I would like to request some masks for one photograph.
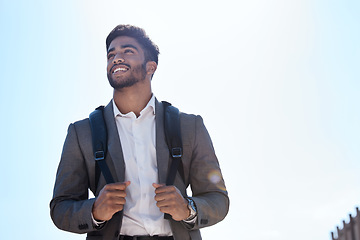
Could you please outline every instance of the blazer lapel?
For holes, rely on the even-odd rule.
[[[166,182],[167,174],[169,163],[169,152],[167,144],[166,144],[164,128],[164,115],[163,106],[156,98],[155,100],[155,109],[156,117],[155,115],[156,129],[156,149],[157,163],[158,173],[159,183],[164,183]]]
[[[112,100],[105,108],[104,111],[104,116],[107,127],[108,135],[108,153],[110,156],[110,158],[107,158],[107,163],[110,169],[116,169],[112,173],[116,182],[123,182],[125,178],[125,166],[122,148],[114,116],[113,105]],[[114,167],[110,167],[111,165]]]
[[[125,179],[125,166],[122,148],[114,116],[113,109],[113,104],[111,100],[110,103],[105,107],[104,112],[104,116],[107,127],[108,133],[108,154],[112,157],[107,159],[107,163],[110,169],[115,169],[116,172],[112,171],[115,181],[123,182]],[[167,175],[169,163],[169,152],[167,144],[166,144],[164,128],[164,120],[163,122],[164,114],[163,107],[162,103],[155,99],[155,109],[156,117],[155,115],[156,133],[156,152],[158,172],[159,183],[165,183]]]

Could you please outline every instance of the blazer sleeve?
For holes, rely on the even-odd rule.
[[[195,135],[193,145],[193,149],[190,169],[189,172],[189,181],[192,191],[192,197],[197,207],[198,215],[194,229],[205,227],[215,224],[225,218],[228,212],[229,206],[229,200],[228,195],[217,157],[216,157],[214,148],[210,137],[201,117],[196,115],[195,126]]]
[[[76,233],[84,233],[95,230],[92,221],[91,213],[93,204],[96,199],[88,199],[89,178],[86,163],[80,147],[77,134],[76,129],[74,124],[70,124],[63,148],[60,162],[58,167],[53,194],[53,198],[50,203],[50,211],[51,217],[55,225],[60,229]]]

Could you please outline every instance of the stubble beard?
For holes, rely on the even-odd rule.
[[[124,79],[114,80],[111,75],[111,73],[107,73],[108,80],[110,84],[114,89],[119,90],[124,89],[122,88],[130,87],[141,81],[142,81],[145,79],[146,71],[146,65],[144,62],[143,64],[138,66],[134,68],[129,77],[128,77]],[[140,77],[136,77],[137,73],[141,74],[140,75]]]

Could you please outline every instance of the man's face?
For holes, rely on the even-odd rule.
[[[121,36],[115,38],[110,44],[108,49],[107,58],[108,59],[107,66],[107,74],[110,85],[115,89],[119,90],[123,88],[132,86],[141,81],[145,80],[146,70],[146,65],[145,60],[144,53],[140,44],[133,38],[125,36]]]

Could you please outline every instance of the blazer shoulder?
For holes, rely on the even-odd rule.
[[[89,118],[85,118],[85,119],[80,120],[70,124],[69,129],[68,131],[72,129],[75,130],[76,133],[80,138],[85,134],[87,138],[88,136],[88,134],[91,133],[90,124]]]
[[[183,140],[183,144],[185,145],[189,144],[190,145],[194,145],[196,139],[198,134],[199,134],[198,130],[202,128],[205,128],[202,117],[200,115],[190,114],[180,112],[180,124],[181,132]]]
[[[203,119],[202,118],[200,115],[185,113],[180,111],[180,120],[183,121],[195,121],[199,119]]]
[[[89,118],[84,118],[86,119],[79,120],[72,123],[71,124],[75,126],[77,128],[79,128],[88,127],[90,123],[89,122]]]
[[[182,112],[180,112],[180,118],[181,126],[189,127],[191,126],[195,128],[197,124],[198,125],[202,125],[203,123],[203,119],[200,115],[190,114]]]

